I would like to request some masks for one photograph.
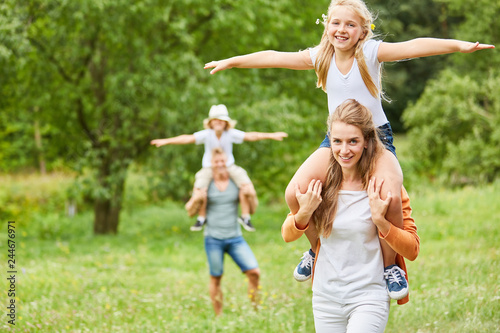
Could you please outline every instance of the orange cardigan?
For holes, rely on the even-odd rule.
[[[400,229],[392,225],[389,231],[386,235],[382,235],[379,231],[379,237],[387,242],[396,252],[396,264],[405,271],[407,281],[408,279],[408,274],[404,259],[405,258],[411,261],[415,260],[418,255],[420,247],[420,240],[417,232],[417,228],[414,220],[411,216],[412,209],[411,209],[409,196],[404,186],[401,193],[403,214],[403,229]],[[298,229],[296,225],[294,215],[289,213],[282,226],[282,236],[285,242],[290,242],[296,240],[301,237],[303,233],[307,230],[308,226],[303,229]],[[407,303],[409,300],[409,295],[404,298],[396,302],[401,305]],[[319,239],[316,250],[316,255],[319,253],[320,245]]]

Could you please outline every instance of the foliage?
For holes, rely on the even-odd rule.
[[[460,76],[450,71],[444,71],[439,79],[433,81],[429,84],[420,100],[406,111],[404,120],[412,128],[409,132],[409,138],[413,142],[412,149],[415,159],[420,161],[419,171],[435,176],[441,176],[455,184],[477,182],[491,181],[500,175],[500,159],[498,155],[498,148],[500,144],[500,97],[498,88],[500,83],[499,77],[492,72],[491,76],[479,83],[468,76]]]
[[[302,161],[317,147],[324,132],[327,106],[325,93],[315,87],[315,72],[271,69],[225,71],[211,77],[202,65],[211,60],[267,49],[295,51],[319,44],[323,27],[314,23],[327,9],[327,3],[280,0],[276,1],[262,0],[250,1],[218,0],[209,2],[200,0],[179,1],[141,0],[136,1],[64,0],[5,0],[0,7],[0,170],[9,172],[36,168],[45,160],[49,170],[70,168],[83,175],[74,187],[81,190],[83,195],[94,200],[96,213],[101,212],[104,219],[117,219],[123,202],[123,190],[129,167],[134,161],[151,180],[153,198],[185,199],[189,194],[194,174],[200,167],[202,147],[173,147],[157,149],[148,145],[151,139],[199,131],[211,104],[225,103],[239,124],[238,128],[247,131],[286,131],[291,136],[283,142],[246,143],[235,148],[236,162],[248,170],[260,194],[270,198],[280,197],[288,181]],[[446,37],[450,35],[473,40],[479,35],[495,38],[493,26],[498,6],[485,0],[477,9],[467,1],[454,0],[406,2],[373,0],[367,4],[378,13],[376,32],[387,41],[400,41],[420,36]],[[385,107],[395,130],[401,129],[398,118],[406,104],[419,96],[427,80],[448,65],[448,58],[460,66],[462,57],[438,57],[387,65],[386,92],[395,102]],[[462,29],[460,23],[471,20],[479,11],[484,19],[472,29]],[[486,54],[481,53],[479,68],[484,69]],[[41,144],[32,139],[38,132],[41,136]]]

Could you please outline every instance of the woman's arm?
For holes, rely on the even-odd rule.
[[[298,183],[295,186],[297,200],[299,204],[299,209],[295,215],[289,213],[282,226],[282,236],[286,243],[298,239],[308,227],[312,215],[322,201],[321,193],[322,191],[322,184],[320,180],[313,180],[309,184],[307,191],[303,195],[300,191]]]
[[[278,141],[282,141],[284,137],[288,137],[288,134],[284,132],[265,133],[261,132],[245,132],[244,141],[258,141],[263,140],[270,139]]]
[[[451,39],[425,38],[418,38],[404,42],[394,43],[382,42],[378,51],[378,58],[379,62],[388,62],[423,57],[453,53],[458,52],[465,53],[469,53],[485,49],[492,49],[496,46],[487,44],[483,44]]]
[[[155,139],[151,141],[151,145],[155,145],[156,147],[160,147],[164,145],[173,144],[179,145],[186,144],[190,144],[195,143],[195,136],[192,134],[186,134],[182,135],[170,138],[160,139]]]
[[[411,209],[409,196],[403,186],[401,192],[403,212],[403,229],[397,228],[385,218],[385,213],[392,198],[389,192],[385,201],[380,199],[380,190],[383,180],[376,184],[376,179],[372,178],[369,183],[368,192],[370,200],[370,206],[372,214],[372,219],[379,231],[380,238],[385,240],[391,247],[396,252],[411,261],[415,260],[419,253],[419,248],[420,242],[416,226],[414,220],[411,216]]]
[[[210,62],[204,65],[204,69],[213,68],[210,72],[210,75],[222,70],[234,68],[284,68],[298,70],[302,70],[313,69],[314,67],[310,58],[309,50],[307,50],[296,52],[281,52],[269,50],[234,57],[222,60]]]

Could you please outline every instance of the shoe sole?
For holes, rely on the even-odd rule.
[[[311,275],[307,276],[302,275],[297,272],[297,268],[295,268],[294,273],[293,275],[296,281],[300,282],[304,282],[310,279],[311,277]]]
[[[399,292],[390,292],[386,289],[391,299],[396,300],[400,300],[406,297],[409,293],[409,286],[406,290]]]
[[[238,222],[242,225],[244,229],[250,232],[253,232],[257,229],[249,227],[248,225],[244,223],[244,221],[240,218],[238,218]]]
[[[193,231],[201,231],[202,229],[202,227],[190,227],[190,230]]]

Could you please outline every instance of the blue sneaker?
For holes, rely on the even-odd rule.
[[[311,249],[308,251],[304,252],[303,256],[301,259],[301,261],[297,266],[294,271],[294,277],[297,281],[302,282],[306,281],[311,278],[311,275],[314,262],[315,258],[315,254]]]
[[[386,281],[386,288],[389,295],[391,299],[398,300],[402,299],[408,295],[409,291],[409,287],[407,281],[405,277],[406,273],[399,266],[395,265],[389,265],[384,270],[384,277]]]

